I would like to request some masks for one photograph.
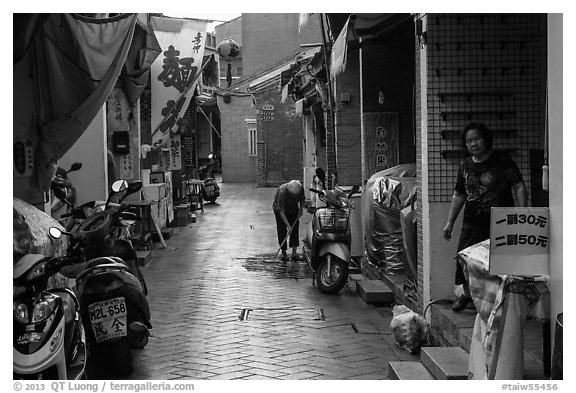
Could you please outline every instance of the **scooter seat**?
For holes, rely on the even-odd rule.
[[[77,281],[81,281],[87,276],[92,273],[97,269],[109,268],[113,268],[121,270],[129,270],[128,265],[121,258],[113,257],[99,257],[95,258],[89,262],[85,270],[78,274]]]

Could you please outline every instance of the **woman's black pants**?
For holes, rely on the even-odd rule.
[[[289,242],[284,242],[287,234],[287,229],[285,224],[280,216],[279,212],[275,212],[277,230],[278,244],[282,246],[281,248],[284,253],[288,246],[293,247],[298,247],[299,243],[299,224],[295,224],[290,235]],[[295,214],[285,214],[291,226],[297,221],[297,213]]]
[[[458,252],[468,247],[483,241],[490,237],[490,229],[489,225],[487,226],[476,225],[472,225],[464,223],[462,226],[462,230],[458,246]],[[461,263],[457,260],[456,264],[455,285],[468,285]]]

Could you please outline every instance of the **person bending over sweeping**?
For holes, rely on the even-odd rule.
[[[297,180],[293,180],[283,184],[277,189],[273,205],[273,210],[275,214],[277,230],[278,242],[282,252],[281,260],[288,260],[287,251],[288,244],[292,249],[291,260],[296,261],[304,260],[302,256],[298,255],[297,250],[299,243],[299,220],[303,213],[305,198],[304,190],[302,184]]]

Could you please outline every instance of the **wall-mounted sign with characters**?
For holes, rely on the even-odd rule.
[[[261,107],[259,115],[261,120],[266,121],[270,121],[274,119],[274,112],[275,108],[273,105],[269,104],[265,104]]]
[[[495,275],[509,275],[528,276],[549,275],[549,208],[517,208],[492,208],[491,212],[489,273]]]

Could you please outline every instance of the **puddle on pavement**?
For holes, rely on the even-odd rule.
[[[274,261],[274,254],[262,254],[244,258],[238,257],[234,259],[241,261],[242,267],[251,272],[262,272],[278,279],[297,279],[312,278],[313,273],[312,271],[305,261],[282,261],[279,255]]]

